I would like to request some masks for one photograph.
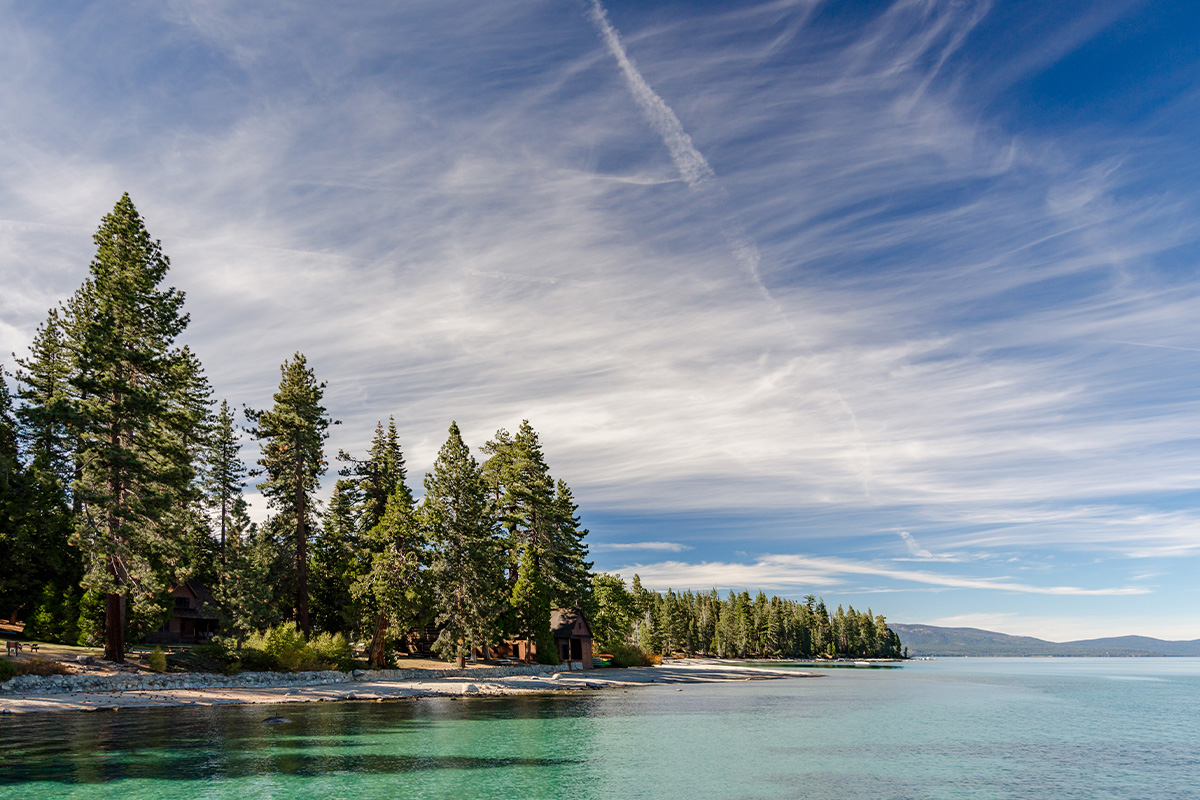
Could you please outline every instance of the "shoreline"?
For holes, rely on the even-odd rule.
[[[64,681],[52,682],[45,678],[40,691],[6,691],[0,694],[0,715],[37,713],[113,711],[130,708],[160,708],[227,705],[259,705],[310,702],[368,701],[380,702],[435,697],[479,697],[590,691],[662,684],[687,684],[820,677],[818,673],[736,665],[714,660],[686,659],[666,662],[661,666],[564,671],[561,667],[547,667],[476,670],[393,670],[394,676],[365,673],[310,673],[306,676],[271,673],[252,673],[236,676],[210,676],[223,679],[204,686],[188,685],[197,675],[157,676],[144,682],[156,684],[135,688],[120,688],[119,676],[89,676],[86,687],[72,688]],[[109,689],[97,688],[110,681],[117,684]]]

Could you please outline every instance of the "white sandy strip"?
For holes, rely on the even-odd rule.
[[[790,670],[777,670],[706,661],[687,661],[646,668],[610,669],[557,673],[551,676],[521,675],[475,681],[463,676],[425,680],[362,680],[346,683],[280,687],[214,687],[198,689],[153,689],[101,692],[72,692],[0,695],[0,714],[58,711],[95,711],[134,708],[345,701],[390,701],[422,697],[511,695],[641,686],[664,683],[679,684],[809,677],[815,674]]]

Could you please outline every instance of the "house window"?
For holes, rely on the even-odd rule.
[[[187,609],[191,608],[191,602],[190,598],[184,597],[175,597],[175,609]]]

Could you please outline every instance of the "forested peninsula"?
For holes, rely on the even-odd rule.
[[[354,641],[364,642],[369,665],[382,668],[407,647],[412,631],[435,630],[434,652],[458,662],[501,641],[535,642],[539,659],[555,661],[549,621],[554,608],[583,609],[599,650],[614,654],[619,664],[647,663],[660,653],[730,657],[899,657],[901,644],[882,616],[839,607],[833,612],[812,595],[802,602],[747,593],[653,592],[613,574],[595,574],[570,486],[552,477],[534,427],[524,420],[513,434],[501,428],[475,457],[453,421],[418,501],[410,486],[395,420],[379,421],[367,453],[325,453],[332,416],[323,404],[325,388],[300,352],[284,361],[271,403],[255,408],[217,402],[198,355],[177,341],[189,322],[182,291],[164,285],[170,263],[126,194],[100,222],[88,275],[73,296],[51,310],[13,372],[0,372],[0,614],[26,623],[25,638],[104,647],[106,659],[122,663],[129,644],[160,628],[172,612],[172,588],[190,580],[209,588],[220,619],[220,634],[212,645],[231,662],[286,667],[265,652],[280,641],[293,641],[297,669],[345,664]],[[251,479],[268,502],[270,514],[262,524],[251,522],[243,492]],[[258,458],[249,466],[240,459],[243,433],[258,443]],[[320,502],[319,480],[332,469],[338,475],[331,497]]]

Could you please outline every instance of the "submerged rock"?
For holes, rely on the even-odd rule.
[[[275,715],[262,719],[263,724],[286,724],[292,721],[288,718],[283,716]]]

